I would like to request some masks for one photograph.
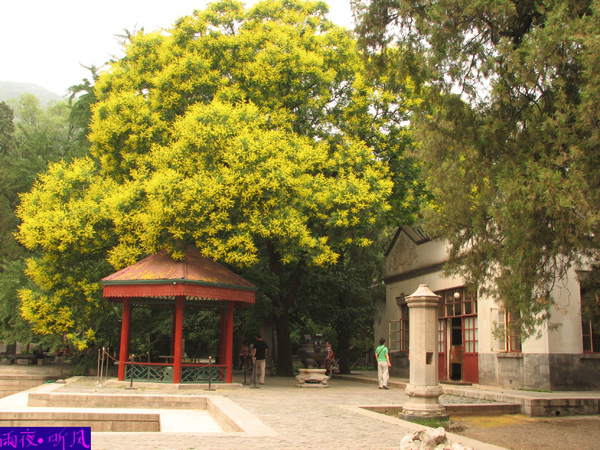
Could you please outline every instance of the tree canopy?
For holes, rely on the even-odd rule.
[[[0,338],[9,341],[18,340],[25,343],[32,341],[34,337],[29,326],[21,317],[18,291],[32,284],[23,273],[26,258],[32,254],[18,244],[13,235],[17,230],[19,221],[14,211],[19,202],[19,195],[28,191],[32,186],[37,175],[47,169],[49,162],[71,159],[75,156],[83,154],[83,148],[76,136],[85,132],[69,119],[70,107],[64,102],[55,102],[42,107],[38,99],[30,94],[24,94],[19,97],[0,103]]]
[[[23,198],[18,213],[22,220],[18,239],[29,248],[40,250],[42,257],[28,261],[28,272],[40,288],[22,291],[23,312],[39,331],[70,333],[71,340],[82,346],[94,336],[94,315],[103,308],[98,285],[103,275],[137,261],[141,257],[166,248],[177,259],[188,245],[194,245],[207,256],[238,267],[260,265],[269,273],[260,289],[272,304],[278,340],[278,374],[287,376],[292,372],[289,339],[289,308],[297,298],[300,278],[306,268],[333,265],[346,247],[370,245],[371,228],[380,225],[391,209],[390,200],[403,203],[407,220],[415,212],[416,163],[402,154],[410,141],[405,127],[409,104],[415,99],[388,94],[384,86],[367,80],[351,33],[328,22],[324,2],[264,1],[245,11],[238,1],[221,1],[178,21],[172,29],[131,35],[123,58],[112,63],[96,82],[88,157],[52,166]],[[407,178],[389,172],[390,165],[407,167]]]
[[[498,297],[510,311],[522,313],[520,323],[526,335],[549,318],[553,303],[550,292],[571,265],[586,259],[594,265],[598,263],[600,192],[600,86],[598,72],[600,65],[600,4],[596,1],[442,1],[434,2],[386,0],[374,2],[358,1],[360,43],[374,64],[394,71],[396,78],[410,74],[429,101],[419,120],[420,154],[427,167],[428,183],[436,199],[426,213],[427,230],[433,235],[447,239],[451,246],[452,270],[462,272],[472,284]]]

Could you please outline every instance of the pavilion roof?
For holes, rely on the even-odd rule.
[[[197,249],[190,248],[185,251],[184,260],[177,261],[172,258],[166,250],[161,251],[106,277],[102,280],[104,297],[163,298],[172,298],[183,295],[188,299],[203,300],[224,300],[254,303],[256,287],[251,283],[209,258],[204,257]]]

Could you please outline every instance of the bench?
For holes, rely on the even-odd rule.
[[[14,356],[14,360],[19,364],[19,361],[26,361],[22,364],[24,365],[29,365],[33,363],[33,362],[36,358],[36,356],[32,354],[16,354],[10,356]]]

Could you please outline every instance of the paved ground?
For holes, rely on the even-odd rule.
[[[97,387],[95,377],[57,388],[48,386],[43,389],[56,389],[55,392],[108,393],[123,395],[206,395],[225,405],[234,405],[245,424],[247,432],[229,433],[200,432],[193,425],[185,426],[186,418],[180,415],[174,421],[180,421],[179,432],[141,433],[92,433],[92,450],[107,450],[130,449],[143,450],[234,449],[322,449],[329,448],[349,450],[378,449],[398,449],[401,439],[409,433],[422,428],[417,425],[360,408],[360,406],[401,406],[407,399],[403,387],[405,380],[391,379],[391,390],[379,390],[374,382],[375,373],[361,374],[362,383],[343,379],[332,379],[328,389],[296,388],[294,378],[267,377],[266,384],[258,389],[253,389],[248,385],[235,389],[226,389],[209,392],[202,389],[188,390],[175,390],[169,385],[162,385],[160,389],[149,389],[141,387],[134,391],[127,390],[104,383],[104,387]],[[477,386],[470,388],[457,388],[454,395],[443,395],[440,399],[443,404],[490,403],[481,395],[485,387]],[[500,447],[449,434],[450,439],[460,442],[477,450],[501,450]],[[26,392],[0,400],[1,409],[23,407]],[[503,395],[524,396],[535,394],[516,390],[505,395],[504,390],[495,389]],[[458,396],[470,389],[473,399]],[[238,374],[233,381],[239,383],[243,381]],[[585,396],[599,395],[585,392]]]
[[[377,385],[343,380],[330,380],[330,388],[297,388],[293,378],[270,377],[260,389],[253,389],[249,385],[234,389],[209,392],[202,390],[170,390],[166,385],[160,390],[160,394],[195,395],[209,395],[227,399],[249,413],[256,422],[249,433],[199,433],[191,429],[187,432],[173,433],[92,433],[92,450],[134,449],[138,450],[161,449],[183,450],[194,449],[323,449],[327,448],[351,450],[378,449],[397,449],[403,436],[423,427],[362,409],[359,406],[391,406],[403,404],[407,399],[403,389],[378,390]],[[123,388],[109,387],[95,388],[95,380],[88,380],[87,384],[81,382],[72,384],[60,389],[76,392],[126,393]],[[501,448],[460,437],[453,437],[479,450],[492,450]],[[487,402],[484,400],[467,400],[451,395],[441,397],[442,403]],[[139,389],[135,391],[127,391],[128,395],[152,394],[159,391],[151,389]]]

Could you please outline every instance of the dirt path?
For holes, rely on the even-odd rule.
[[[534,418],[523,415],[502,415],[499,416],[454,417],[448,431],[454,433],[513,450],[600,450],[600,416],[581,416],[538,418]]]

